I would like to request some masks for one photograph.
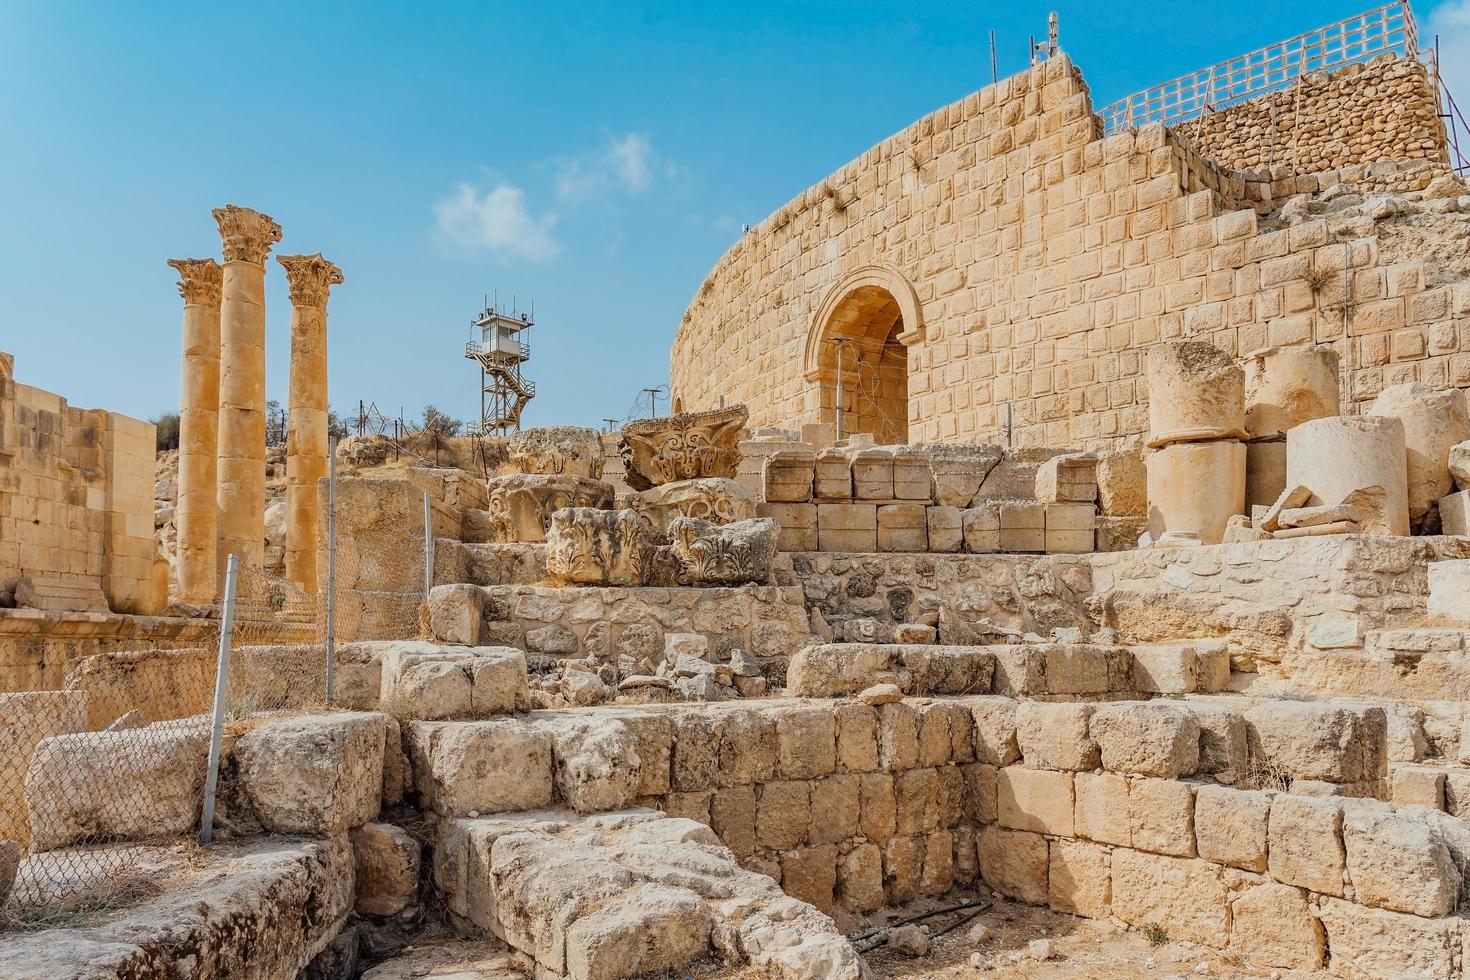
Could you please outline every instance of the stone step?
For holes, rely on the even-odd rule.
[[[742,869],[709,827],[690,819],[670,817],[653,810],[636,808],[588,816],[566,811],[547,811],[481,819],[442,820],[433,880],[455,917],[489,933],[534,960],[538,974],[581,980],[606,980],[679,970],[706,958],[767,967],[775,977],[855,979],[864,974],[859,956],[830,919],[807,904],[784,894],[772,878]]]

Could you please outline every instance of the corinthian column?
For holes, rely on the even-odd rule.
[[[216,598],[217,505],[216,501],[217,443],[220,372],[221,267],[214,259],[173,259],[166,263],[179,272],[178,291],[185,301],[183,321],[183,350],[180,400],[178,490],[176,514],[178,595],[181,602],[210,603]]]
[[[340,268],[318,254],[277,256],[277,261],[285,268],[293,307],[292,319],[287,448],[287,514],[285,560],[287,577],[301,586],[310,596],[317,588],[316,533],[318,514],[317,482],[327,475],[327,456],[329,449],[327,375],[327,303],[331,286],[344,282]]]
[[[221,361],[218,448],[218,534],[217,567],[221,576],[229,553],[238,555],[242,564],[261,565],[264,557],[265,455],[264,262],[272,244],[280,240],[281,228],[272,218],[253,210],[228,205],[213,211],[222,239],[224,258],[221,315]]]

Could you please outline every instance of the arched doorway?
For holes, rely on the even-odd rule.
[[[897,271],[883,266],[868,266],[848,276],[830,290],[809,331],[805,364],[807,380],[815,383],[816,415],[819,421],[837,423],[842,434],[869,433],[881,444],[907,443],[909,411],[907,347],[921,335],[919,306],[913,289]]]

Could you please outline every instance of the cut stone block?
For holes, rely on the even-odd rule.
[[[961,512],[961,527],[965,552],[970,553],[992,553],[1000,551],[1000,516],[998,510],[991,506],[970,507]]]
[[[1099,746],[1102,766],[1109,771],[1169,778],[1193,774],[1199,762],[1199,726],[1193,715],[1184,708],[1157,702],[1124,702],[1097,706],[1088,723],[1088,734]]]
[[[879,551],[896,552],[924,552],[928,551],[926,508],[920,504],[886,504],[877,507],[877,542]]]
[[[1352,801],[1344,804],[1343,833],[1347,869],[1358,903],[1428,917],[1448,915],[1455,906],[1462,880],[1445,844],[1423,821],[1392,813],[1387,806],[1373,801]]]
[[[1325,703],[1276,701],[1262,703],[1246,712],[1252,759],[1276,767],[1295,778],[1320,780],[1336,783],[1353,783],[1382,779],[1387,776],[1387,720],[1383,708]]]
[[[1002,501],[996,505],[999,516],[999,542],[1001,551],[1010,553],[1045,552],[1045,506],[1038,502]]]
[[[1296,885],[1327,895],[1343,895],[1345,855],[1342,839],[1342,807],[1338,800],[1308,798],[1283,793],[1272,800],[1268,826],[1268,864],[1271,876],[1281,883]]]
[[[774,503],[799,503],[811,500],[815,473],[815,452],[807,449],[778,450],[765,459],[763,467],[763,500]]]
[[[1217,948],[1225,947],[1229,934],[1229,903],[1228,888],[1220,867],[1202,860],[1151,854],[1119,847],[1112,854],[1113,913],[1128,924],[1139,928],[1152,924],[1162,927],[1170,936]]]
[[[1046,905],[1049,893],[1048,870],[1048,840],[1039,834],[985,826],[978,838],[977,855],[981,874],[986,884],[1001,894],[1031,905]]]
[[[962,520],[962,512],[958,508],[945,506],[928,506],[926,512],[928,551],[944,553],[961,551],[964,543]]]
[[[1428,613],[1454,623],[1470,624],[1470,559],[1431,562],[1427,565],[1429,593],[1428,600]]]
[[[1267,871],[1268,822],[1270,809],[1270,796],[1264,792],[1240,790],[1220,786],[1202,785],[1195,792],[1194,828],[1198,853],[1203,859],[1256,872]]]
[[[827,448],[818,452],[816,457],[813,496],[817,501],[851,501],[854,497],[851,460],[841,449]]]
[[[1037,500],[1044,503],[1073,502],[1093,504],[1097,497],[1097,457],[1089,452],[1056,456],[1040,464],[1036,472],[1035,495]]]
[[[877,505],[868,503],[819,503],[817,507],[817,524],[818,550],[828,552],[871,553],[878,551]]]
[[[266,831],[332,837],[372,820],[380,811],[388,718],[374,713],[341,713],[305,716],[268,722],[238,738],[234,751],[241,786]]]
[[[1091,553],[1095,546],[1096,510],[1093,503],[1054,502],[1045,504],[1045,550],[1049,554]]]

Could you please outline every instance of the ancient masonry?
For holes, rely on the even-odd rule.
[[[616,980],[644,976],[834,978],[1137,973],[1470,978],[1470,411],[1462,385],[1470,379],[1470,192],[1451,169],[1422,62],[1394,55],[1302,80],[1290,97],[1269,93],[1175,126],[1143,125],[1104,137],[1078,72],[1060,52],[895,136],[743,237],[699,292],[673,343],[677,412],[605,434],[571,425],[445,440],[435,466],[408,442],[360,436],[338,444],[336,482],[326,479],[326,302],[343,274],[320,254],[281,256],[294,308],[283,524],[267,520],[262,281],[281,228],[263,213],[220,208],[223,259],[174,260],[184,301],[182,413],[176,497],[160,478],[157,528],[177,534],[173,572],[153,541],[151,427],[22,387],[0,366],[0,977],[260,977]],[[291,595],[322,593],[316,620],[276,643],[239,628],[221,638],[218,566],[231,553],[258,569],[240,610],[270,614]],[[223,731],[209,769],[217,682]],[[210,812],[209,845],[183,849]],[[229,672],[217,677],[221,639],[233,641]]]

